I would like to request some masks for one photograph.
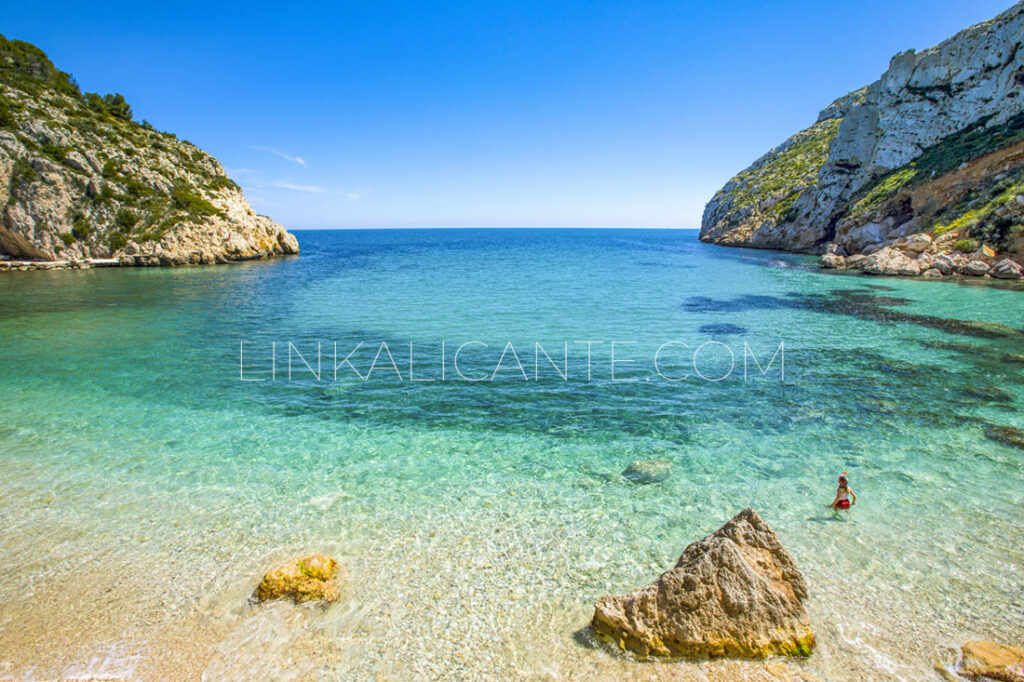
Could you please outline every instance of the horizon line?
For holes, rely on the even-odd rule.
[[[314,231],[363,230],[448,230],[453,229],[476,230],[581,230],[662,230],[699,231],[699,227],[642,226],[517,226],[513,225],[501,226],[448,226],[439,225],[435,226],[363,226],[355,227],[351,226],[333,227],[293,227],[285,228],[291,231]]]

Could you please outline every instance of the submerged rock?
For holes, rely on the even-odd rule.
[[[1024,449],[1024,429],[1007,426],[998,426],[987,429],[985,434],[987,438],[1020,449]]]
[[[961,647],[962,656],[961,671],[967,675],[1008,682],[1019,682],[1024,679],[1024,649],[983,641],[970,641]]]
[[[957,390],[957,393],[970,399],[985,402],[1001,402],[1008,403],[1013,402],[1013,395],[1006,391],[993,386],[966,386]]]
[[[743,327],[737,325],[726,323],[717,323],[713,324],[702,325],[699,329],[699,333],[715,336],[745,334],[749,331]]]
[[[810,655],[814,642],[809,616],[803,605],[808,593],[806,581],[772,529],[753,509],[745,509],[711,535],[686,547],[675,566],[649,585],[626,594],[601,597],[596,603],[592,626],[597,635],[641,656],[659,656],[703,659],[716,657],[761,658],[773,655]]]
[[[264,601],[289,598],[298,603],[313,601],[328,603],[336,601],[340,597],[336,579],[339,571],[338,563],[332,558],[321,555],[312,555],[304,558],[291,560],[272,569],[266,573],[253,595],[257,601]]]
[[[629,480],[635,483],[642,484],[649,484],[663,481],[669,478],[671,474],[673,465],[672,461],[668,459],[650,459],[648,460],[638,460],[633,462],[624,470],[622,475]]]

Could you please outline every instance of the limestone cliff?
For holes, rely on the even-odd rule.
[[[83,94],[70,76],[56,69],[44,53],[32,45],[0,37],[0,219],[0,255],[8,258],[54,260],[118,259],[123,264],[173,264],[225,262],[298,252],[298,240],[269,218],[255,213],[215,158],[190,143],[132,119],[132,111],[121,95]]]
[[[993,252],[1018,258],[1024,253],[1024,129],[1024,3],[1019,3],[992,20],[967,29],[931,49],[898,54],[878,81],[833,103],[820,114],[816,123],[767,154],[729,182],[705,207],[700,239],[721,244],[817,253],[868,254],[922,232],[937,243],[930,252],[945,248],[969,254],[988,244]]]

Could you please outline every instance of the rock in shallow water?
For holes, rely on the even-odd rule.
[[[675,566],[645,587],[626,594],[599,598],[591,624],[597,635],[641,656],[661,656],[703,659],[719,657],[762,658],[773,655],[810,655],[815,641],[803,603],[808,593],[806,581],[772,529],[753,509],[745,509],[711,535],[686,547]]]
[[[961,647],[963,658],[961,666],[963,672],[973,677],[983,677],[989,679],[1010,682],[1019,682],[1024,680],[1024,649],[983,641],[972,641],[965,644]]]
[[[632,482],[640,484],[649,484],[663,481],[669,478],[671,474],[673,465],[672,461],[668,459],[652,459],[648,460],[638,460],[633,462],[624,470],[622,475]]]
[[[324,603],[330,603],[338,600],[339,592],[336,580],[339,570],[337,562],[332,558],[321,555],[312,555],[304,558],[291,560],[272,569],[266,573],[254,594],[255,600],[262,601],[289,598],[298,603],[313,601]]]

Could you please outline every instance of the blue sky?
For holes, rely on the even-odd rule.
[[[899,50],[925,48],[1010,6],[1009,0],[862,0],[856,4],[797,1],[617,2],[566,0],[546,2],[363,2],[317,7],[263,3],[10,3],[5,10],[0,33],[39,45],[87,91],[122,92],[141,117],[214,153],[244,189],[254,207],[290,228],[344,227],[543,226],[698,227],[703,205],[724,182],[767,150],[810,122],[830,100],[876,79]]]

